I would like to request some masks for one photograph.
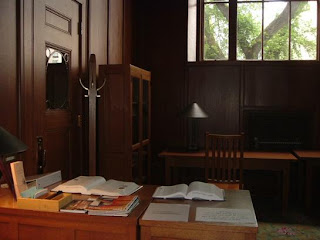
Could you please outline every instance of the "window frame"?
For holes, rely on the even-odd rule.
[[[320,10],[320,4],[319,0],[314,0],[317,4],[317,26],[316,49],[316,59],[312,60],[307,59],[305,60],[301,59],[297,60],[293,59],[290,59],[292,50],[291,49],[291,10],[289,16],[289,59],[285,60],[272,60],[263,58],[263,34],[262,37],[262,59],[249,59],[237,60],[237,12],[238,0],[214,0],[213,4],[220,3],[229,3],[229,54],[228,59],[224,60],[216,59],[218,60],[210,59],[208,60],[204,59],[204,10],[206,4],[212,4],[212,3],[205,2],[205,0],[197,0],[197,30],[196,57],[196,61],[203,62],[230,62],[234,61],[247,62],[261,62],[265,61],[270,62],[285,62],[296,61],[309,62],[307,61],[315,62],[319,61],[320,27],[320,18],[319,14]],[[268,2],[288,2],[311,1],[309,0],[247,0],[241,2],[247,3],[262,2],[262,8],[265,7],[263,3]],[[264,25],[264,21],[262,21],[262,35],[263,33]],[[264,11],[262,11],[262,20],[263,18]]]

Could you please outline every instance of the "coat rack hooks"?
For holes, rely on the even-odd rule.
[[[89,69],[89,87],[85,87],[85,86],[83,83],[81,78],[79,78],[79,82],[83,89],[89,92],[88,93],[85,97],[88,97],[92,91],[92,90],[96,90],[96,92],[100,91],[105,85],[106,81],[106,78],[104,78],[104,82],[102,84],[98,89],[96,86],[96,72],[95,74],[96,65],[95,54],[91,54],[90,57],[90,61],[89,59],[90,64]],[[100,95],[95,96],[98,97],[100,97]],[[94,77],[93,75],[94,73]]]

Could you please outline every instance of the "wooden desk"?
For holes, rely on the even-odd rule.
[[[305,174],[306,179],[305,184],[305,207],[307,214],[311,213],[312,201],[312,190],[313,186],[312,182],[313,178],[313,168],[317,166],[318,168],[320,165],[320,151],[315,151],[299,150],[295,150],[294,152],[297,157],[301,160],[305,162],[306,169]]]
[[[0,189],[0,239],[21,240],[35,239],[44,240],[73,240],[71,239],[83,240],[87,239],[94,240],[109,239],[126,240],[124,239],[134,240],[138,239],[138,220],[151,201],[155,186],[145,186],[136,193],[139,195],[140,200],[139,204],[128,217],[116,217],[94,216],[90,216],[86,214],[82,214],[58,212],[44,212],[18,209],[16,203],[8,189]]]
[[[288,202],[290,182],[290,161],[297,161],[297,158],[290,153],[286,152],[244,152],[243,169],[250,170],[259,170],[282,171],[282,212],[284,216],[287,211],[288,206]],[[171,168],[176,167],[184,167],[201,168],[205,168],[205,151],[197,152],[174,152],[164,151],[159,154],[159,157],[163,157],[165,160],[165,180],[167,185],[171,185]]]
[[[141,230],[141,240],[149,240],[154,239],[170,240],[174,239],[185,240],[220,240],[224,239],[233,240],[255,240],[258,229],[258,224],[256,220],[251,198],[248,190],[226,190],[226,201],[222,202],[210,201],[200,201],[178,200],[153,200],[153,202],[162,203],[184,203],[190,205],[189,219],[188,222],[159,221],[149,220],[144,220],[140,218],[139,223]],[[245,209],[251,210],[254,215],[255,222],[250,224],[230,223],[196,222],[195,219],[196,207],[224,208]]]

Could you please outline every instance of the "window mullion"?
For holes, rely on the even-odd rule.
[[[262,38],[261,39],[261,58],[263,62],[264,59],[264,13],[265,15],[264,6],[264,1],[262,1],[262,27],[261,34]]]
[[[235,1],[231,0],[229,3],[229,60],[236,60],[236,56],[237,40],[237,1]]]
[[[197,26],[198,24],[198,32],[202,33],[199,35],[198,42],[199,43],[201,43],[197,45],[199,46],[197,50],[197,59],[200,59],[198,60],[203,61],[204,59],[204,22],[204,0],[197,0],[198,2],[198,6],[200,6],[197,13],[199,17],[198,18],[199,20]]]

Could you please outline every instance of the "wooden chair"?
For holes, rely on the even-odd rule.
[[[206,159],[205,178],[207,182],[213,183],[219,187],[225,189],[243,189],[243,176],[242,165],[244,146],[244,135],[225,135],[211,134],[207,132],[206,135],[206,146],[205,151],[206,155]]]

